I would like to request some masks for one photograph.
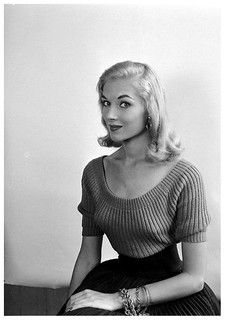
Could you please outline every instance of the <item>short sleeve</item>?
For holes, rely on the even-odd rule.
[[[211,220],[208,213],[206,200],[205,195],[205,191],[201,175],[195,167],[190,169],[187,173],[183,182],[183,187],[178,200],[177,206],[175,228],[175,236],[176,242],[202,242],[206,241],[206,229]]]
[[[84,169],[82,177],[82,196],[81,201],[78,206],[77,208],[79,212],[83,215],[82,218],[82,235],[85,236],[102,236],[104,233],[99,227],[94,220],[95,204],[91,191],[90,186],[90,182],[88,182],[88,173],[86,168],[86,170]]]

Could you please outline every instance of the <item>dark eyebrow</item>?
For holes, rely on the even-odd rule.
[[[126,95],[122,95],[117,98],[117,99],[121,99],[126,97],[129,98],[133,100],[133,98],[128,95],[124,94]]]
[[[128,95],[124,94],[126,95],[122,95],[117,98],[117,99],[121,99],[126,97],[132,99],[133,101],[133,98]],[[108,99],[103,95],[101,95],[101,98]]]

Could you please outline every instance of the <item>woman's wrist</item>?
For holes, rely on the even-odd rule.
[[[145,306],[149,306],[153,304],[153,303],[150,290],[146,285],[141,287],[140,288],[142,292],[142,295],[143,297],[141,301],[142,301],[142,305]]]
[[[119,300],[120,300],[121,308],[123,307],[126,315],[150,315],[145,312],[147,308],[147,307],[151,305],[151,299],[150,295],[145,286],[141,286],[143,287],[138,287],[130,289],[120,289],[119,293],[118,293],[120,297]],[[117,297],[118,299],[118,294]]]
[[[117,292],[113,294],[115,302],[119,307],[120,309],[123,308],[123,301],[121,295],[121,293],[119,292]],[[133,289],[128,289],[128,294],[129,292],[130,297],[134,302],[134,303],[136,302],[135,289],[136,288],[131,288]]]
[[[120,293],[118,292],[117,292],[113,294],[113,298],[116,306],[118,306],[117,310],[118,309],[122,309],[123,308],[123,304]]]

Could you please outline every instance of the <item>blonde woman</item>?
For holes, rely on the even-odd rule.
[[[204,280],[204,275],[206,252],[206,230],[210,220],[207,210],[203,181],[200,172],[192,163],[181,157],[183,147],[169,125],[165,108],[164,94],[156,75],[148,65],[141,63],[126,61],[114,65],[105,71],[100,78],[97,87],[103,124],[107,131],[107,136],[98,139],[100,145],[108,147],[113,146],[119,148],[109,156],[101,156],[89,162],[84,169],[82,180],[82,198],[78,208],[82,215],[82,245],[73,272],[67,300],[57,315],[220,315],[219,306],[216,296]],[[101,251],[103,234],[107,236],[112,246],[118,252],[118,259],[101,262]],[[183,261],[180,260],[176,244],[181,242]]]

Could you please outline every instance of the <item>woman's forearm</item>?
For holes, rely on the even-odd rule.
[[[156,304],[164,302],[181,298],[190,295],[199,291],[203,288],[204,281],[187,273],[188,272],[184,272],[180,274],[162,281],[157,282],[150,284],[144,285],[149,292],[151,300],[151,304]],[[133,289],[129,289],[129,293],[134,302],[135,300],[135,288],[131,288]]]
[[[89,259],[85,256],[83,256],[79,254],[74,267],[70,283],[70,285],[68,293],[68,298],[71,296],[74,291],[81,283],[86,276],[100,261],[93,260]]]
[[[148,285],[146,285],[146,289],[149,290],[150,296],[153,304],[164,302],[181,298],[190,295],[199,291],[203,288],[204,281],[185,272],[168,279],[164,280]]]

